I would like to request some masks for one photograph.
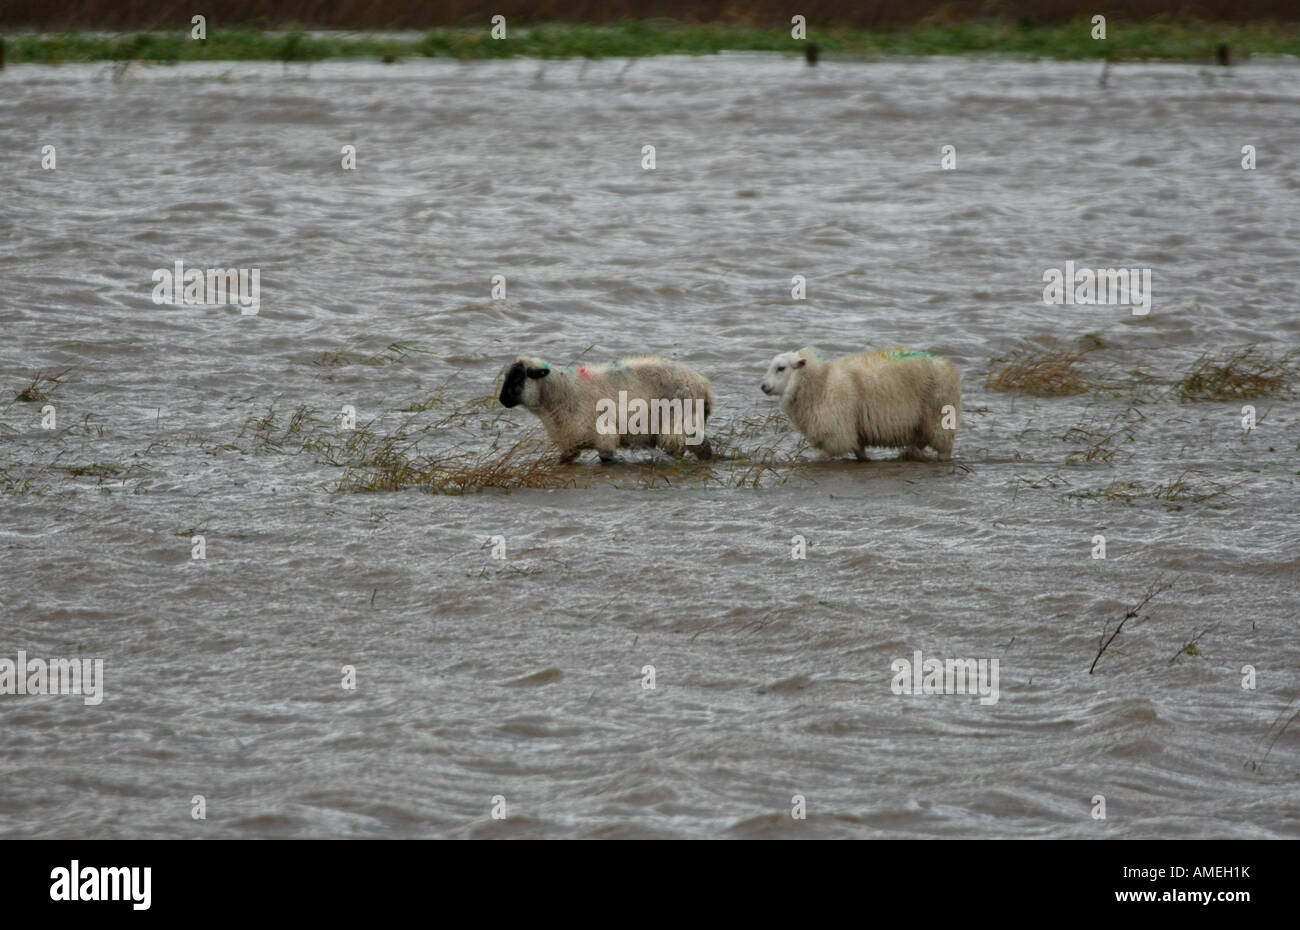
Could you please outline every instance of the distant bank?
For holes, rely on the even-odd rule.
[[[1300,56],[1300,26],[1275,22],[1247,24],[1149,22],[1129,25],[1115,18],[1106,23],[1106,39],[1093,38],[1095,27],[1085,18],[1066,25],[1032,25],[1022,22],[989,21],[918,25],[894,31],[807,26],[807,39],[793,38],[790,28],[762,29],[739,25],[678,23],[662,20],[633,20],[612,25],[556,24],[507,26],[505,38],[492,38],[490,23],[474,28],[443,28],[410,33],[283,30],[267,31],[206,27],[206,39],[192,39],[190,29],[128,33],[81,31],[50,33],[10,33],[3,38],[7,64],[51,64],[105,61],[152,61],[161,62],[244,60],[311,61],[344,58],[374,58],[396,62],[409,58],[431,57],[470,60],[500,58],[630,58],[661,55],[705,55],[723,52],[777,52],[802,56],[814,42],[822,58],[986,54],[1062,60],[1157,60],[1214,62],[1226,54],[1233,62],[1259,55]]]

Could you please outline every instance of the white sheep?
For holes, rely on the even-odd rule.
[[[541,420],[551,440],[558,446],[561,462],[571,462],[581,450],[595,448],[602,461],[610,461],[618,447],[657,447],[674,456],[681,456],[689,447],[700,460],[713,454],[703,429],[715,402],[710,382],[687,366],[656,356],[635,356],[600,364],[557,367],[535,357],[520,356],[507,368],[499,399],[506,408],[522,405]]]
[[[924,352],[895,349],[858,354],[828,362],[811,346],[775,356],[761,385],[764,393],[782,397],[782,409],[813,446],[833,458],[852,452],[859,460],[867,460],[866,447],[901,447],[905,458],[925,458],[924,446],[933,447],[941,461],[949,460],[961,417],[960,375],[950,361]]]

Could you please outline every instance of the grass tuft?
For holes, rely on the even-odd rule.
[[[1288,351],[1276,357],[1253,344],[1227,348],[1216,354],[1204,353],[1174,386],[1174,391],[1182,402],[1247,400],[1269,397],[1287,397],[1293,392],[1292,386],[1297,372],[1295,351]]]
[[[1118,502],[1131,504],[1144,498],[1163,502],[1168,510],[1181,510],[1185,503],[1202,504],[1224,495],[1240,485],[1230,485],[1211,480],[1202,480],[1189,469],[1184,471],[1167,483],[1145,486],[1137,482],[1116,479],[1104,487],[1068,492],[1065,496],[1070,499],[1099,501],[1111,503]]]
[[[1093,389],[1094,384],[1079,367],[1082,360],[1094,349],[1087,345],[1071,348],[1052,340],[1041,346],[1024,343],[1012,350],[1009,355],[992,360],[985,386],[990,390],[1042,397],[1067,396],[1085,393]]]
[[[44,402],[49,400],[49,392],[59,385],[71,369],[66,369],[57,373],[51,373],[44,371],[38,371],[29,385],[15,395],[15,400],[19,402],[30,403]]]
[[[114,463],[108,462],[77,466],[71,466],[66,469],[69,475],[76,477],[96,477],[100,478],[116,476],[124,471],[123,467]]]
[[[555,468],[554,457],[538,451],[535,443],[524,439],[503,450],[495,448],[481,455],[455,454],[445,457],[410,455],[396,437],[384,437],[362,463],[347,468],[337,487],[337,491],[349,493],[371,493],[415,488],[435,493],[458,494],[490,488],[506,489],[567,487],[575,484],[572,476]]]

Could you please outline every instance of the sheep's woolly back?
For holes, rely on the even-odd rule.
[[[603,434],[597,431],[598,402],[605,398],[617,404],[620,392],[626,392],[628,404],[635,398],[644,401],[680,399],[684,405],[698,399],[703,400],[706,421],[716,401],[709,381],[683,364],[656,356],[645,355],[626,357],[603,363],[557,367],[538,359],[523,357],[519,359],[528,367],[549,369],[547,375],[535,380],[536,402],[524,401],[524,405],[539,417],[553,442],[559,447],[562,458],[570,458],[582,449],[595,448],[604,459],[620,446],[657,446],[675,455],[690,447],[706,457],[709,453],[707,441],[697,446],[687,446],[682,435]]]
[[[952,404],[956,424],[960,426],[961,396],[959,375],[950,361],[925,352],[897,348],[859,354],[828,362],[811,346],[796,353],[807,361],[803,367],[795,370],[783,397],[783,409],[812,445],[831,456],[853,453],[862,456],[866,446],[905,447],[918,451],[928,444],[943,457],[949,456],[956,430],[942,430],[943,406]]]
[[[930,353],[918,350],[910,350],[899,347],[891,349],[877,351],[875,354],[885,359],[892,360],[902,360],[919,357],[926,358],[936,358]]]

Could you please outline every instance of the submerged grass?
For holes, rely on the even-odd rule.
[[[570,487],[576,483],[573,477],[554,468],[554,457],[539,451],[535,442],[523,439],[504,449],[497,447],[480,454],[457,452],[444,456],[411,455],[398,438],[383,437],[361,463],[348,466],[335,490],[345,493],[368,493],[403,490],[413,488],[435,493],[460,494],[487,488],[505,489]]]
[[[37,403],[49,401],[49,392],[59,385],[71,369],[66,369],[56,373],[42,370],[37,372],[30,383],[15,395],[15,401],[26,403]]]
[[[1122,451],[1122,444],[1136,442],[1137,423],[1134,419],[1135,408],[1131,406],[1123,412],[1115,416],[1107,423],[1100,425],[1089,422],[1072,427],[1061,437],[1063,441],[1082,442],[1082,447],[1068,453],[1066,459],[1067,465],[1092,464],[1112,464],[1117,455]]]
[[[1293,393],[1293,383],[1297,375],[1296,352],[1290,351],[1276,356],[1252,344],[1227,348],[1215,354],[1204,353],[1174,386],[1174,391],[1181,401],[1229,401],[1288,396]]]
[[[1041,346],[1025,342],[1013,349],[1009,355],[992,360],[985,385],[989,390],[1043,397],[1066,396],[1086,393],[1095,388],[1097,384],[1078,367],[1083,359],[1097,347],[1090,343],[1066,346],[1055,340],[1050,340]]]
[[[336,453],[332,460],[347,459],[336,490],[345,493],[383,492],[414,488],[434,493],[460,494],[487,489],[551,489],[576,487],[608,482],[619,488],[625,471],[606,472],[603,467],[561,466],[548,442],[527,436],[504,448],[496,444],[486,451],[473,451],[457,446],[436,454],[419,453],[415,439],[402,430],[382,436],[360,428],[340,447],[326,445],[322,450]],[[683,485],[746,488],[783,484],[801,469],[802,463],[776,451],[777,442],[767,446],[742,448],[741,437],[754,436],[762,421],[759,417],[736,424],[714,442],[715,456],[702,461],[689,454],[678,459],[653,454],[637,471],[633,487],[645,490]],[[449,418],[472,416],[472,410],[450,413],[440,422],[446,424]]]
[[[20,496],[39,492],[39,488],[30,476],[19,474],[16,469],[0,465],[0,494]]]
[[[233,442],[211,445],[213,452],[231,451],[246,455],[312,455],[319,464],[343,469],[332,487],[338,493],[372,493],[416,489],[432,493],[460,494],[489,489],[551,489],[609,484],[623,488],[628,469],[561,465],[553,448],[533,431],[508,445],[495,441],[485,450],[473,433],[513,427],[513,419],[499,411],[489,414],[496,397],[484,395],[446,410],[441,391],[350,429],[342,429],[338,415],[321,415],[301,405],[286,416],[272,404],[262,413],[248,416]],[[632,488],[649,489],[682,485],[751,488],[783,483],[803,468],[803,461],[777,450],[781,440],[770,441],[770,432],[788,430],[776,411],[763,416],[737,418],[711,436],[715,457],[702,461],[689,454],[677,459],[654,453],[634,466]],[[433,417],[407,416],[390,423],[392,413],[430,413]],[[624,465],[633,465],[632,452],[619,455]]]
[[[319,367],[339,367],[358,364],[380,367],[400,364],[412,355],[435,355],[436,353],[422,347],[395,340],[379,352],[368,353],[350,346],[340,350],[324,352],[312,359],[312,363]]]
[[[109,61],[146,61],[159,62],[256,60],[306,62],[337,58],[371,58],[398,63],[402,58],[433,57],[467,60],[511,58],[566,59],[632,58],[670,54],[705,55],[724,52],[761,51],[802,55],[809,42],[793,39],[788,25],[770,29],[730,23],[691,23],[642,19],[603,25],[555,22],[529,26],[510,26],[506,39],[491,39],[487,25],[473,28],[438,28],[407,39],[351,34],[308,33],[296,28],[283,31],[209,28],[206,40],[191,40],[188,25],[183,30],[112,35],[78,32],[10,36],[8,58],[13,64]],[[1030,26],[1011,21],[987,20],[948,24],[924,23],[898,31],[813,27],[809,35],[824,55],[849,57],[993,54],[1066,60],[1153,60],[1213,61],[1219,46],[1227,44],[1235,58],[1257,55],[1300,55],[1300,32],[1294,24],[1264,23],[1245,25],[1155,21],[1130,25],[1111,18],[1106,41],[1093,40],[1087,18],[1066,25]]]
[[[1070,499],[1132,504],[1140,500],[1153,500],[1162,502],[1169,510],[1181,510],[1184,504],[1201,504],[1217,499],[1239,486],[1241,482],[1232,485],[1212,480],[1203,479],[1189,468],[1164,484],[1144,485],[1137,482],[1116,479],[1103,487],[1068,492],[1065,496]]]
[[[113,477],[122,473],[125,468],[115,463],[107,462],[105,463],[96,463],[79,466],[71,466],[66,469],[69,475],[75,477],[95,477],[100,478]]]

